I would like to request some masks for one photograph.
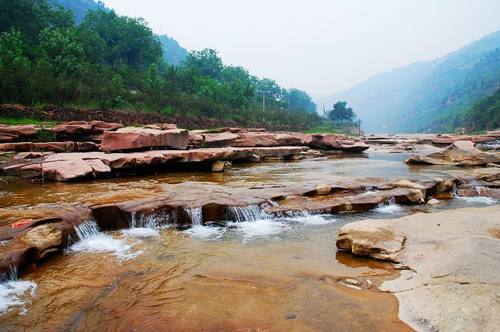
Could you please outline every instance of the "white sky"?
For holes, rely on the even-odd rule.
[[[107,7],[115,9],[118,14],[144,18],[156,33],[165,33],[174,38],[189,51],[210,48],[216,49],[225,63],[243,66],[253,75],[275,79],[282,87],[302,89],[314,96],[329,95],[361,82],[374,75],[418,61],[425,61],[440,57],[488,34],[500,29],[500,1],[495,0],[168,0],[103,0]]]

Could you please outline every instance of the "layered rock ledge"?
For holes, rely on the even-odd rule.
[[[301,185],[282,185],[270,184],[247,187],[230,187],[213,190],[179,187],[172,187],[167,196],[153,197],[138,200],[111,202],[107,204],[66,204],[33,206],[28,210],[21,208],[17,211],[19,215],[21,224],[15,227],[10,224],[0,227],[0,273],[14,268],[22,268],[30,264],[37,263],[48,254],[61,251],[77,239],[75,228],[88,221],[96,222],[101,230],[112,230],[132,227],[163,226],[173,226],[187,224],[224,224],[228,221],[242,220],[242,216],[292,216],[296,214],[329,214],[366,211],[389,201],[410,205],[423,203],[441,191],[448,192],[453,188],[453,180],[431,180],[418,182],[378,180],[374,179],[344,179],[322,185],[305,184]],[[7,212],[12,215],[12,208]]]
[[[393,220],[363,220],[346,225],[340,229],[337,241],[337,247],[357,255],[396,262],[404,270],[398,279],[383,283],[382,290],[395,294],[400,302],[400,318],[418,331],[496,331],[500,325],[500,206],[496,205],[488,208],[471,208],[428,214],[418,214]]]

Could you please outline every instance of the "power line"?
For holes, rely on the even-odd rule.
[[[452,68],[444,72],[439,74],[423,80],[395,90],[384,92],[369,99],[355,106],[355,108],[361,106],[365,105],[365,104],[374,100],[384,95],[392,93],[401,91],[414,86],[430,81],[438,77],[446,74],[466,65],[479,59],[491,53],[491,51],[489,51],[481,55],[462,64]],[[494,50],[498,50],[498,47],[497,49]]]

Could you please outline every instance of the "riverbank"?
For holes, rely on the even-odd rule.
[[[498,205],[486,208],[462,209],[429,214],[418,214],[397,219],[383,220],[364,220],[346,225],[340,229],[336,247],[364,256],[396,262],[403,271],[400,277],[392,281],[384,282],[381,289],[397,296],[400,303],[400,318],[418,331],[495,331],[500,325],[500,221],[500,207]]]

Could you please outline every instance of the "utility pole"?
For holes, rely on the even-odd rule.
[[[359,137],[361,137],[361,119],[358,119],[358,125],[359,133]]]
[[[262,110],[263,108],[262,120],[263,124],[265,121],[265,95],[266,91],[265,90],[261,90],[262,94]]]

